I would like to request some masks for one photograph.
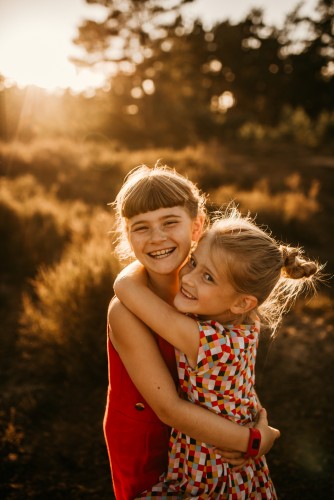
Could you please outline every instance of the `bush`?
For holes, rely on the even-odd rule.
[[[264,179],[255,185],[251,191],[239,190],[236,186],[230,185],[221,187],[211,193],[210,198],[216,204],[228,203],[229,201],[234,200],[239,204],[242,211],[246,212],[250,211],[252,216],[257,216],[258,223],[264,223],[281,239],[287,238],[291,243],[299,241],[305,243],[312,242],[316,236],[320,241],[323,233],[321,226],[318,223],[318,215],[321,210],[320,204],[318,200],[319,188],[318,182],[314,180],[306,194],[302,189],[300,185],[300,179],[297,174],[286,179],[286,183],[290,184],[290,188],[285,191],[276,193],[271,192],[267,181]]]
[[[238,134],[241,139],[249,141],[266,142],[273,142],[277,143],[286,141],[313,148],[325,145],[331,145],[334,135],[334,113],[324,112],[319,115],[317,119],[313,120],[306,113],[303,108],[298,108],[284,107],[280,121],[275,127],[256,122],[245,122],[239,129]]]
[[[0,201],[0,233],[2,242],[0,253],[0,271],[8,273],[21,279],[34,274],[38,265],[42,263],[49,264],[58,260],[64,248],[71,238],[71,228],[67,217],[68,211],[51,196],[47,197],[45,192],[32,176],[24,176],[13,181],[1,180]]]
[[[101,376],[105,381],[106,324],[107,306],[113,294],[112,283],[119,269],[118,262],[112,257],[106,237],[96,235],[93,239],[82,246],[73,245],[67,250],[59,263],[51,267],[42,267],[33,283],[33,294],[24,293],[23,312],[20,320],[21,328],[21,343],[26,355],[34,359],[34,364],[39,372],[51,377],[57,375],[70,379],[80,380],[85,383],[93,382]]]

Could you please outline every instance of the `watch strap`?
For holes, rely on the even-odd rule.
[[[246,454],[246,456],[250,457],[254,457],[258,455],[261,443],[261,432],[256,428],[249,428],[250,433],[249,438],[248,446]]]

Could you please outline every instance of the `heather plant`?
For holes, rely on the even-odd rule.
[[[85,463],[84,476],[94,463],[103,463],[101,469],[106,471],[106,483],[110,481],[101,423],[103,416],[107,378],[106,339],[106,315],[108,302],[113,294],[113,281],[120,267],[113,255],[113,235],[107,235],[113,224],[112,209],[106,205],[114,200],[125,176],[131,168],[143,163],[153,166],[158,159],[187,176],[208,194],[208,211],[214,210],[234,199],[243,213],[252,212],[260,225],[269,226],[276,238],[300,244],[321,261],[328,262],[328,273],[333,274],[333,261],[330,251],[333,245],[332,232],[328,230],[333,207],[332,186],[332,157],[287,145],[276,147],[271,140],[247,142],[241,140],[227,148],[219,138],[212,142],[182,149],[156,149],[128,150],[115,147],[107,142],[56,140],[32,141],[28,143],[0,143],[0,252],[2,341],[0,345],[3,372],[1,402],[3,410],[0,423],[4,438],[0,444],[4,457],[2,471],[14,485],[17,478],[17,468],[24,464],[27,475],[21,478],[24,489],[30,480],[42,491],[42,475],[49,486],[50,471],[45,472],[44,464],[50,464],[57,482],[66,462],[71,470]],[[275,341],[272,352],[284,345],[289,353],[284,380],[291,380],[290,367],[294,377],[296,368],[301,359],[308,374],[326,368],[333,360],[326,355],[310,372],[312,346],[327,346],[332,330],[332,299],[326,290],[318,295],[317,308],[305,309],[304,302],[300,304],[302,336],[295,316],[291,316],[280,340]],[[285,415],[291,410],[285,405],[278,405],[270,391],[266,394],[268,406],[277,414],[282,411],[281,422],[286,422]],[[266,363],[266,378],[272,367],[274,381],[277,373],[274,354],[273,363]],[[293,443],[286,450],[287,460],[293,455]],[[327,115],[321,125],[325,131],[330,120]],[[332,400],[329,384],[324,399]],[[29,474],[32,467],[41,473]],[[265,352],[268,345],[266,340],[262,345]],[[314,330],[313,320],[319,327]]]
[[[241,141],[250,141],[278,143],[290,142],[312,148],[328,146],[332,143],[334,126],[334,112],[322,111],[317,118],[312,120],[302,107],[298,107],[294,109],[290,107],[284,107],[280,121],[275,127],[254,121],[248,121],[243,123],[238,130],[238,135]]]
[[[61,261],[50,267],[41,267],[32,283],[33,287],[33,294],[25,293],[23,297],[23,310],[20,320],[20,343],[27,356],[35,357],[34,363],[38,373],[51,376],[57,374],[69,379],[93,381],[100,376],[105,376],[105,369],[106,313],[108,303],[113,294],[113,281],[119,269],[119,264],[112,255],[107,235],[96,230],[89,240],[80,244],[73,244],[65,251]],[[101,226],[106,223],[106,219],[102,218],[98,222]]]
[[[67,245],[76,240],[85,238],[90,233],[89,225],[93,210],[80,202],[60,202],[52,192],[48,192],[30,174],[14,179],[0,179],[0,232],[2,243],[0,253],[0,271],[9,274],[19,280],[34,276],[39,265],[50,265],[60,259]]]
[[[211,193],[210,200],[217,205],[223,201],[235,200],[244,212],[250,211],[251,213],[258,214],[258,220],[267,225],[278,234],[283,234],[292,241],[301,241],[308,242],[313,240],[315,235],[321,240],[323,235],[319,221],[319,214],[321,214],[321,204],[319,198],[319,194],[320,186],[317,180],[313,180],[306,192],[300,184],[298,176],[291,176],[285,180],[287,185],[285,191],[275,192],[272,191],[266,179],[261,180],[250,190],[240,190],[234,185],[230,185],[222,186]]]
[[[0,184],[0,232],[2,243],[0,253],[0,266],[1,270],[19,279],[23,279],[28,276],[33,276],[40,263],[50,264],[59,259],[66,244],[70,241],[71,231],[66,215],[66,211],[53,196],[47,196],[43,189],[32,177],[28,175],[15,180],[1,179]]]
[[[45,190],[54,194],[61,200],[73,201],[80,200],[88,204],[105,205],[115,196],[125,174],[128,165],[125,152],[116,152],[113,145],[91,141],[75,141],[68,139],[37,139],[29,143],[14,141],[10,143],[0,143],[0,174],[10,178],[16,178],[21,176],[32,175]]]

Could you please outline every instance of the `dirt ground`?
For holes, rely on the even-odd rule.
[[[46,387],[41,376],[38,382],[33,371],[33,358],[25,359],[16,349],[15,322],[8,320],[7,307],[1,309],[2,328],[12,333],[2,345],[1,378],[1,403],[0,418],[1,432],[0,499],[76,499],[109,500],[113,498],[108,462],[102,432],[102,422],[105,400],[106,384],[84,390],[76,385],[62,384],[56,379]],[[334,498],[334,434],[333,405],[334,398],[333,379],[334,354],[333,343],[333,300],[321,294],[306,307],[302,305],[286,318],[278,336],[273,340],[264,334],[261,339],[257,365],[257,390],[263,405],[267,408],[271,425],[279,428],[282,434],[267,458],[280,500],[329,500]]]
[[[287,317],[279,334],[275,340],[262,339],[257,366],[257,388],[263,405],[267,408],[270,424],[280,429],[281,437],[267,456],[269,465],[279,498],[289,500],[297,499],[309,500],[314,499],[329,500],[334,498],[334,477],[333,473],[334,459],[334,422],[332,413],[334,392],[333,385],[333,363],[334,359],[333,338],[333,307],[325,308],[320,299],[318,305],[314,301],[314,309],[298,310]]]

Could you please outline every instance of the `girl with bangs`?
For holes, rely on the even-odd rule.
[[[230,463],[236,465],[244,463],[250,436],[248,428],[236,424],[178,396],[178,380],[174,347],[161,337],[155,334],[115,298],[110,303],[108,314],[108,336],[107,340],[109,380],[108,394],[104,422],[104,431],[111,467],[114,491],[117,500],[131,500],[156,483],[167,467],[170,425],[197,439],[215,445]],[[205,221],[205,198],[193,183],[170,168],[158,165],[151,169],[145,166],[137,167],[127,176],[114,204],[116,212],[118,238],[116,250],[120,259],[136,259],[145,269],[150,290],[167,304],[172,304],[178,289],[178,274],[201,235]],[[257,424],[263,442],[257,453],[262,454],[270,449],[280,432],[268,426],[264,410]],[[152,316],[159,316],[152,305]],[[169,324],[171,331],[174,325]]]

